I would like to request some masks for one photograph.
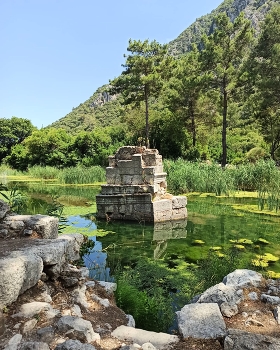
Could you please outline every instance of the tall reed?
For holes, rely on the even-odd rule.
[[[105,182],[105,170],[100,166],[85,167],[81,166],[76,166],[78,167],[71,167],[63,169],[59,172],[59,174],[58,178],[61,183],[70,184],[87,184],[99,182]]]
[[[42,166],[36,165],[34,166],[29,168],[28,171],[28,175],[33,176],[31,177],[42,179],[57,179],[60,171],[58,168],[49,166]]]
[[[222,169],[219,165],[215,164],[198,163],[185,161],[179,158],[177,161],[172,161],[168,160],[164,161],[164,168],[167,173],[168,188],[169,188],[171,192],[177,193],[196,192],[214,192],[216,195],[227,194],[232,190],[234,190],[234,179],[232,169]]]

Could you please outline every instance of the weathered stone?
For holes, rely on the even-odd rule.
[[[236,329],[229,329],[226,337],[224,343],[224,350],[280,350],[280,341],[272,337],[262,335],[253,333],[251,333]]]
[[[24,232],[24,229],[32,230],[38,234],[41,238],[45,238],[50,239],[57,238],[58,234],[58,218],[50,216],[37,214],[38,215],[18,215],[6,216],[3,223],[9,231],[12,230],[18,232]]]
[[[34,318],[24,323],[22,331],[23,335],[24,334],[31,332],[35,327],[38,321],[36,321],[38,320]]]
[[[250,300],[257,301],[258,300],[258,296],[256,292],[250,292],[249,294],[248,292],[248,297]]]
[[[177,197],[163,198],[166,193],[166,173],[163,172],[162,159],[157,150],[128,146],[120,148],[114,157],[109,157],[109,167],[106,168],[106,173],[107,185],[102,186],[100,195],[96,196],[97,210],[97,217],[109,220],[130,220],[160,222],[172,220],[183,219],[187,218],[186,203],[186,197]]]
[[[0,309],[0,336],[2,336],[5,332],[6,329],[5,324],[5,320],[2,312]]]
[[[82,319],[82,315],[80,307],[77,305],[75,303],[71,309],[72,316],[74,316],[81,317]]]
[[[185,305],[180,311],[176,312],[177,316],[179,332],[184,338],[191,337],[201,339],[212,339],[223,338],[226,334],[226,326],[220,311],[218,304],[214,303],[209,303],[207,304],[193,304]]]
[[[48,344],[52,342],[55,336],[54,329],[51,327],[45,327],[37,330],[38,339],[43,342],[48,343]]]
[[[241,300],[242,298],[233,285],[225,285],[224,283],[220,283],[213,286],[208,289],[203,293],[201,295],[197,302],[200,303],[217,303],[220,305],[224,302],[226,302],[230,304],[238,304]]]
[[[7,257],[0,260],[0,305],[8,305],[17,299],[19,295],[36,284],[40,278],[41,274],[43,270],[43,262],[41,258],[37,255],[31,253],[27,251],[23,252],[18,251],[12,253]]]
[[[145,343],[142,345],[142,350],[157,350],[154,346],[154,345],[149,342]]]
[[[64,333],[65,334],[70,338],[78,339],[79,340],[83,342],[94,342],[94,341],[98,343],[100,342],[100,338],[99,334],[95,333],[90,322],[81,318],[72,316],[64,316],[59,319],[59,320],[57,324],[57,328],[60,333]]]
[[[41,342],[25,342],[21,344],[20,344],[18,348],[18,350],[50,350],[48,344]]]
[[[261,284],[263,279],[261,274],[251,270],[243,269],[238,269],[224,277],[223,282],[225,284],[228,286],[235,286],[235,288],[242,288],[255,286],[253,287],[259,287]]]
[[[152,343],[157,349],[162,349],[167,347],[167,346],[178,342],[179,338],[176,336],[164,333],[157,333],[131,327],[124,326],[120,326],[114,330],[111,335],[116,338],[124,341],[125,340],[133,342],[142,345],[148,342]]]
[[[262,294],[261,296],[261,300],[265,302],[273,305],[277,305],[280,304],[280,298],[276,296],[266,295],[267,294]]]
[[[82,343],[78,340],[73,340],[71,339],[66,341],[61,344],[57,345],[54,350],[96,350],[96,349],[93,345],[89,344],[84,344]]]
[[[101,298],[98,296],[94,294],[91,295],[91,296],[93,300],[97,302],[101,305],[105,307],[109,307],[110,305],[110,303],[108,299],[105,299]]]
[[[279,325],[280,323],[280,306],[276,306],[278,307],[274,308],[273,312],[275,319]]]
[[[86,294],[85,296],[86,290],[86,285],[82,285],[84,286],[78,288],[73,291],[74,302],[80,306],[81,306],[86,309],[90,308],[89,307],[89,303],[87,301]]]
[[[5,201],[1,200],[0,201],[0,220],[3,219],[10,210],[10,207],[9,206]]]
[[[115,290],[116,292],[117,286],[117,284],[115,283],[102,281],[98,281],[99,284],[105,289],[107,293],[112,294],[113,294]]]
[[[45,302],[29,302],[31,303],[26,303],[21,305],[19,312],[19,313],[16,314],[12,316],[15,317],[21,317],[30,318],[44,311],[48,311],[53,309],[51,305],[49,303]]]
[[[238,314],[238,308],[236,304],[232,304],[225,302],[224,302],[220,305],[220,309],[223,316],[225,316],[229,318]]]
[[[129,314],[127,314],[126,317],[128,321],[127,324],[128,327],[134,327],[135,329],[135,321],[133,316]]]
[[[16,350],[18,349],[18,345],[19,345],[22,339],[22,335],[21,334],[17,334],[15,335],[10,339],[8,343],[5,347],[4,350]]]

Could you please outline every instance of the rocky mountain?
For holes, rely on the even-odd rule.
[[[108,88],[108,85],[104,85],[96,90],[92,96],[87,100],[83,103],[76,107],[69,113],[66,116],[51,124],[49,127],[60,128],[66,129],[70,133],[75,134],[81,131],[92,131],[95,127],[108,126],[118,122],[119,117],[119,113],[121,106],[119,101],[116,96],[112,96],[107,92]]]
[[[202,35],[205,34],[209,35],[213,32],[214,24],[214,18],[218,13],[225,12],[233,20],[243,11],[246,17],[251,20],[253,25],[257,32],[260,30],[260,25],[268,11],[269,11],[273,4],[280,0],[224,0],[223,3],[210,13],[199,18],[175,39],[169,43],[169,53],[176,56],[180,55],[190,50],[192,43],[200,44]],[[116,96],[110,96],[107,91],[109,85],[104,85],[98,89],[89,99],[82,103],[77,107],[72,109],[72,111],[62,118],[50,125],[50,127],[63,128],[74,134],[80,131],[84,130],[88,131],[92,130],[96,127],[112,125],[118,123],[119,119],[121,104]]]
[[[169,43],[169,52],[173,55],[180,55],[190,50],[192,43],[200,45],[202,34],[210,35],[213,31],[214,25],[213,21],[216,15],[222,12],[226,12],[233,22],[243,10],[246,18],[250,19],[256,31],[259,32],[261,23],[273,4],[278,2],[278,0],[225,0],[221,5],[210,13],[199,18],[190,26],[184,31],[174,40]]]

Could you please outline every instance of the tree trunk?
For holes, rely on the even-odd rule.
[[[226,138],[227,134],[227,117],[228,99],[226,87],[226,77],[224,77],[223,82],[223,112],[222,131],[222,157],[221,166],[224,168],[226,166],[227,160],[227,142]]]
[[[149,116],[148,95],[147,86],[145,86],[145,92],[144,90],[145,96],[145,121],[146,119],[145,128],[145,145],[147,149],[150,148],[149,137]]]
[[[194,148],[196,145],[196,129],[195,118],[194,113],[193,102],[191,99],[189,103],[189,108],[191,120],[192,139],[192,144]]]

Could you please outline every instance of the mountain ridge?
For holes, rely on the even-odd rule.
[[[214,17],[221,12],[226,12],[232,21],[243,11],[246,18],[250,19],[254,28],[259,32],[260,28],[260,24],[274,3],[277,3],[278,0],[225,0],[215,9],[209,14],[200,17],[180,34],[177,38],[169,42],[169,55],[179,56],[190,50],[193,43],[201,47],[201,38],[203,34],[209,35],[213,32],[214,26]],[[75,134],[81,131],[90,131],[97,127],[105,127],[109,125],[114,125],[120,122],[121,103],[117,97],[108,95],[108,84],[105,84],[96,90],[90,98],[73,109],[65,116],[46,127],[62,128],[65,129],[71,134]]]

